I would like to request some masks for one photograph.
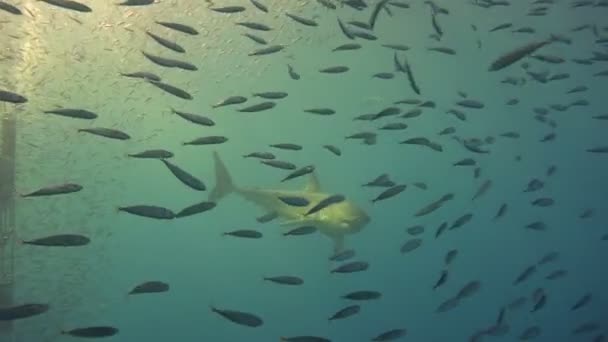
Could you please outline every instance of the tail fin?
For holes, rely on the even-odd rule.
[[[218,153],[214,150],[213,154],[215,169],[216,183],[209,196],[209,200],[216,203],[224,197],[234,191],[235,187],[233,183],[232,178],[228,171],[226,167],[220,158]]]

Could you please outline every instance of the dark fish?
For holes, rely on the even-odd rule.
[[[274,92],[266,92],[258,93],[254,93],[253,96],[258,97],[260,97],[266,99],[282,99],[288,96],[288,93],[284,92],[272,91]]]
[[[278,284],[285,285],[290,285],[294,286],[301,285],[305,282],[301,278],[294,276],[275,276],[273,277],[263,277],[264,280],[273,282]]]
[[[410,47],[405,45],[399,44],[382,44],[382,46],[391,49],[401,51],[407,51],[411,48]]]
[[[0,308],[0,321],[11,321],[28,318],[39,315],[45,313],[49,310],[50,306],[46,304],[41,304],[33,303],[31,304],[25,304],[16,306],[8,307],[4,307]]]
[[[429,51],[439,52],[441,53],[449,55],[456,55],[456,51],[454,49],[446,47],[431,47],[426,49]]]
[[[422,93],[421,92],[413,75],[412,69],[410,65],[407,60],[408,59],[405,59],[403,65],[404,69],[409,81],[409,83],[412,89],[416,94],[420,95]]]
[[[273,147],[279,149],[297,151],[302,150],[302,146],[297,144],[289,143],[280,143],[276,144],[272,144],[268,146]]]
[[[265,31],[265,32],[273,30],[272,29],[272,28],[264,24],[259,23],[255,22],[238,22],[234,24],[241,26],[254,30],[261,31]]]
[[[527,228],[532,230],[543,231],[547,229],[547,225],[543,222],[541,221],[536,221],[524,226]]]
[[[135,206],[118,207],[118,211],[122,211],[138,216],[157,219],[172,219],[176,217],[175,213],[169,209],[163,207],[148,205],[133,205]]]
[[[349,69],[348,67],[344,66],[334,66],[325,68],[319,70],[319,72],[323,73],[334,74],[347,72]]]
[[[397,115],[401,113],[401,109],[398,107],[387,107],[378,112],[372,120],[376,120],[385,117]]]
[[[310,204],[309,200],[303,197],[293,196],[279,196],[278,199],[282,202],[290,206],[299,207],[305,207],[309,205],[311,205]]]
[[[592,294],[591,293],[587,293],[582,296],[582,297],[578,299],[574,305],[570,308],[570,311],[574,311],[582,308],[586,306],[591,302],[592,298]]]
[[[331,261],[336,261],[340,262],[345,261],[354,257],[356,254],[355,250],[351,249],[347,249],[345,250],[339,251],[329,257],[330,262]]]
[[[214,126],[215,122],[209,118],[198,114],[194,114],[180,111],[171,108],[172,112],[177,115],[186,120],[193,123],[204,126]]]
[[[255,42],[262,45],[267,45],[267,41],[261,37],[258,36],[250,33],[243,33],[242,35],[249,38]]]
[[[371,181],[362,185],[362,186],[379,187],[391,187],[395,186],[395,182],[391,181],[388,174],[382,174]]]
[[[411,252],[419,248],[422,244],[422,239],[418,238],[414,238],[407,241],[401,246],[400,251],[403,254]]]
[[[432,142],[427,138],[421,137],[414,137],[416,138],[411,138],[400,142],[400,144],[406,144],[424,146],[439,152],[443,151],[443,150],[442,146],[436,143]]]
[[[373,41],[377,40],[377,36],[374,35],[374,34],[364,31],[352,31],[351,34],[355,37],[367,40]]]
[[[441,271],[439,279],[436,282],[433,287],[433,291],[434,290],[445,284],[448,278],[448,271],[446,270],[442,270],[444,271]]]
[[[339,310],[331,316],[328,320],[330,321],[347,318],[359,313],[360,311],[360,306],[358,305],[351,305]]]
[[[554,271],[545,277],[545,279],[550,280],[556,280],[564,277],[569,273],[565,270],[557,270],[555,271]]]
[[[134,72],[132,73],[120,73],[121,76],[133,78],[140,78],[145,80],[160,81],[161,81],[161,78],[155,74],[148,72]]]
[[[560,255],[560,253],[558,252],[550,252],[548,253],[542,257],[540,259],[537,264],[540,265],[542,265],[557,261],[559,259]]]
[[[393,73],[387,72],[380,72],[382,73],[377,73],[373,75],[372,74],[372,78],[386,79],[393,79],[395,75]]]
[[[198,31],[190,26],[183,24],[171,22],[162,22],[156,21],[156,24],[184,33],[191,35],[198,35],[199,33]]]
[[[169,40],[161,37],[152,33],[148,31],[146,31],[147,35],[149,36],[155,41],[159,44],[173,51],[180,53],[185,53],[185,49],[175,42]]]
[[[3,10],[9,13],[16,15],[22,15],[22,13],[20,9],[10,4],[3,1],[0,1],[0,10]]]
[[[169,68],[177,68],[185,70],[194,71],[199,70],[196,66],[188,62],[158,56],[150,54],[142,50],[142,54],[149,60],[157,65]]]
[[[274,212],[271,212],[256,218],[256,221],[259,223],[266,223],[278,218],[278,213],[273,211]]]
[[[588,322],[582,324],[578,326],[573,329],[572,334],[575,335],[584,334],[596,331],[600,329],[600,325],[598,323],[594,322]]]
[[[449,298],[441,303],[440,304],[436,309],[435,312],[437,313],[441,313],[446,312],[452,310],[456,308],[460,302],[460,298],[456,297],[451,297],[453,298]]]
[[[85,13],[92,12],[91,8],[81,3],[71,0],[38,0],[48,4],[67,9]]]
[[[587,152],[594,153],[608,153],[608,146],[597,146],[592,148],[586,149]]]
[[[242,96],[232,96],[212,106],[214,108],[216,108],[230,105],[241,104],[247,101],[247,98]]]
[[[471,221],[474,215],[472,213],[468,213],[459,217],[451,224],[449,228],[450,230],[459,228]]]
[[[209,8],[213,11],[220,13],[237,13],[242,12],[246,10],[245,7],[241,6],[224,6],[226,7],[213,8]]]
[[[495,220],[504,216],[507,210],[508,206],[506,203],[503,203],[499,208],[495,216],[494,217]]]
[[[23,197],[36,197],[57,195],[73,193],[81,191],[83,188],[81,185],[73,183],[67,183],[63,184],[45,187],[29,193],[21,195]]]
[[[64,335],[69,335],[74,337],[93,338],[99,338],[115,336],[119,333],[119,329],[114,327],[106,326],[94,326],[92,327],[78,328],[70,330],[65,330],[60,333]]]
[[[468,108],[477,109],[481,109],[485,107],[485,106],[482,102],[475,100],[470,99],[467,99],[459,101],[456,104],[463,107]]]
[[[142,6],[149,5],[153,4],[155,0],[127,0],[123,2],[118,4],[118,6]]]
[[[408,330],[404,329],[392,329],[379,334],[376,337],[372,338],[372,341],[392,341],[400,338],[406,336]]]
[[[386,7],[387,4],[389,0],[381,0],[376,3],[376,4],[373,10],[369,21],[369,25],[372,30],[374,29],[377,19],[378,16],[381,10]]]
[[[554,200],[551,198],[540,198],[533,200],[531,203],[533,206],[544,207],[552,206],[554,204]]]
[[[417,225],[409,227],[408,227],[405,229],[408,234],[412,236],[416,236],[424,233],[424,229],[425,230],[423,225]]]
[[[516,285],[521,283],[525,281],[531,277],[535,272],[536,274],[537,269],[535,265],[532,265],[528,267],[522,272],[520,274],[515,280],[512,285]]]
[[[313,27],[318,26],[318,23],[315,21],[311,19],[306,18],[292,14],[288,13],[285,13],[286,16],[297,22],[306,26],[309,26]]]
[[[310,109],[305,109],[304,112],[320,115],[332,115],[336,113],[335,110],[328,108],[314,108]]]
[[[289,162],[277,160],[260,160],[261,163],[275,168],[287,170],[295,170],[296,166],[293,164]]]
[[[272,45],[267,47],[256,50],[250,53],[249,52],[249,56],[263,56],[268,55],[279,52],[285,48],[285,46],[281,45]]]
[[[331,342],[331,340],[323,337],[315,336],[311,336],[305,335],[307,336],[302,336],[284,337],[280,337],[280,342]]]
[[[283,236],[297,236],[313,234],[313,233],[317,232],[317,228],[313,226],[307,225],[305,226],[301,226],[293,229],[285,233],[283,233]]]
[[[287,66],[288,68],[288,73],[291,79],[292,78],[294,80],[299,80],[300,78],[300,76],[291,65],[288,64]]]
[[[332,270],[331,271],[330,273],[350,273],[361,272],[367,270],[369,267],[369,263],[361,261],[353,261],[345,264],[343,264]]]
[[[492,182],[489,178],[482,183],[472,198],[472,200],[475,200],[479,198],[485,194],[491,187],[493,183]]]
[[[131,137],[126,133],[119,130],[107,128],[97,127],[92,128],[84,128],[76,130],[79,132],[84,132],[103,137],[119,140],[127,140]]]
[[[337,21],[340,28],[343,34],[349,39],[354,39],[354,36],[351,31],[350,32],[345,24],[338,18]]]
[[[32,240],[26,240],[22,241],[22,244],[33,245],[37,246],[58,247],[74,247],[87,245],[90,243],[90,239],[86,236],[74,234],[62,234],[58,235],[54,235],[36,239]]]
[[[551,37],[550,39],[538,42],[533,42],[518,48],[503,55],[502,55],[493,62],[491,64],[488,71],[497,71],[507,67],[517,62],[523,58],[533,53],[546,45],[551,43],[555,41],[555,37]]]
[[[152,150],[146,150],[138,153],[128,154],[128,156],[133,158],[152,159],[160,159],[171,158],[175,155],[171,152],[166,150],[160,149],[154,149]]]
[[[255,314],[239,311],[233,310],[219,309],[211,306],[211,311],[217,314],[234,323],[245,326],[250,327],[259,327],[263,325],[263,320]]]
[[[191,94],[182,89],[172,85],[163,82],[157,81],[148,80],[148,83],[152,84],[158,88],[162,90],[179,98],[187,100],[192,100],[193,98]]]
[[[520,137],[520,134],[516,132],[506,132],[499,135],[503,137],[515,139]]]
[[[238,230],[227,232],[222,233],[222,235],[227,235],[237,237],[246,238],[257,239],[262,238],[263,234],[255,230],[241,229],[243,230]]]
[[[398,130],[403,130],[408,128],[408,125],[404,123],[390,123],[378,128],[381,130],[393,130],[391,131]]]
[[[456,297],[462,300],[462,299],[470,297],[476,293],[481,289],[481,283],[478,281],[470,281],[470,282],[464,285],[459,291]]]
[[[444,258],[444,262],[446,266],[449,266],[457,256],[458,254],[458,250],[454,249],[453,249],[449,251],[448,251],[445,256]]]
[[[541,181],[535,178],[531,180],[530,180],[527,186],[524,190],[524,192],[533,192],[541,189],[544,187],[544,183]]]
[[[329,9],[333,9],[333,10],[337,9],[336,5],[335,5],[329,0],[317,0],[318,3],[324,6]]]
[[[43,111],[43,113],[48,114],[53,114],[66,117],[91,120],[97,118],[98,116],[97,114],[87,110],[81,109],[62,108],[58,109]]]
[[[571,89],[566,92],[567,94],[571,94],[580,92],[584,92],[588,90],[589,88],[586,86],[578,86]]]
[[[503,23],[505,24],[501,24],[497,26],[496,26],[489,30],[489,32],[493,32],[509,28],[513,26],[513,24],[511,23]]]
[[[263,102],[256,104],[243,108],[236,110],[239,112],[245,112],[249,113],[254,112],[258,112],[268,110],[273,108],[276,106],[276,102],[266,101],[268,102]]]
[[[432,202],[416,212],[414,215],[415,217],[419,217],[427,215],[433,212],[442,207],[444,203],[450,200],[454,197],[454,195],[450,193],[448,193],[437,200],[433,202]]]
[[[379,194],[376,198],[372,200],[372,204],[373,203],[393,197],[397,195],[406,189],[406,185],[402,184],[403,185],[396,185],[386,190]]]
[[[170,288],[170,284],[160,281],[148,281],[135,286],[129,293],[129,295],[140,294],[159,293],[168,292]]]
[[[342,202],[346,199],[344,195],[339,194],[335,194],[327,197],[323,199],[318,203],[312,207],[306,212],[305,216],[307,216],[318,212],[332,205],[334,205]]]
[[[312,165],[308,165],[308,166],[303,167],[291,173],[281,180],[281,182],[284,182],[288,180],[296,178],[312,173],[315,169],[316,168]]]
[[[216,202],[204,201],[189,206],[181,210],[176,214],[175,213],[175,218],[181,218],[201,213],[205,212],[212,209],[216,207]]]
[[[263,4],[257,0],[250,0],[253,5],[258,9],[263,12],[268,13],[268,9],[266,5]]]
[[[332,51],[342,51],[357,50],[361,48],[362,47],[360,44],[354,43],[348,43],[339,46],[333,49]]]
[[[203,136],[205,137],[200,137],[190,141],[182,143],[182,145],[205,145],[220,144],[224,143],[228,141],[228,138],[227,138],[223,136]]]
[[[530,312],[532,313],[537,311],[543,308],[546,304],[547,298],[545,294],[543,292],[539,298]]]
[[[465,158],[463,159],[458,161],[452,164],[454,166],[472,166],[476,165],[476,161],[474,159],[470,158]]]
[[[377,291],[367,290],[359,290],[361,291],[357,291],[349,293],[345,295],[341,296],[341,298],[352,300],[373,300],[381,298],[382,294],[381,293]]]
[[[20,104],[28,102],[27,98],[19,94],[3,90],[0,89],[0,102],[7,102],[16,104]]]
[[[199,191],[205,191],[206,187],[204,183],[193,175],[174,164],[164,159],[161,159],[163,163],[164,163],[174,176],[184,184],[192,189]]]
[[[331,152],[335,155],[337,156],[341,156],[341,150],[337,147],[333,145],[323,145],[324,148]]]

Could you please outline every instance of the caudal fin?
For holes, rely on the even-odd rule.
[[[220,158],[218,153],[215,150],[213,153],[215,172],[216,181],[215,186],[210,193],[209,200],[216,203],[224,197],[234,191],[235,189],[231,176],[222,160]]]

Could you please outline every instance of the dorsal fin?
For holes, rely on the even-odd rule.
[[[311,192],[316,193],[321,192],[321,188],[320,183],[316,174],[316,172],[312,172],[310,175],[308,182],[304,189],[307,192]]]

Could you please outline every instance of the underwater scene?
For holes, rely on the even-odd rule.
[[[608,281],[605,263],[608,253],[608,98],[608,0],[0,0],[0,342],[116,341],[247,342],[469,341],[608,342]]]

